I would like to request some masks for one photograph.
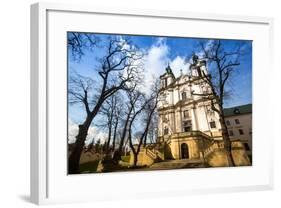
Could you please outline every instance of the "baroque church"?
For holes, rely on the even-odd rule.
[[[142,147],[138,157],[138,165],[144,165],[152,167],[165,169],[171,167],[175,168],[182,167],[191,167],[188,165],[191,161],[201,165],[196,167],[217,166],[229,166],[229,154],[225,151],[220,122],[219,117],[211,108],[211,100],[201,94],[212,94],[210,87],[206,82],[202,75],[207,75],[208,73],[206,61],[193,55],[193,64],[191,64],[189,72],[185,74],[181,72],[180,77],[175,77],[172,68],[168,65],[165,70],[164,74],[160,76],[160,92],[158,106],[158,136],[156,144],[148,144]],[[238,141],[233,141],[232,146],[236,150],[231,152],[235,160],[235,165],[250,165],[250,162],[245,152],[244,146]],[[169,165],[177,163],[170,161],[183,161],[178,163],[178,167]],[[133,156],[132,152],[130,162],[133,163]]]
[[[165,73],[160,77],[161,81],[160,98],[158,109],[159,116],[158,131],[158,136],[159,142],[165,142],[170,145],[171,155],[174,159],[185,159],[200,158],[200,141],[204,136],[212,138],[216,140],[222,140],[221,132],[221,128],[218,115],[213,111],[211,109],[211,105],[210,101],[203,97],[202,94],[210,94],[211,92],[210,88],[206,82],[202,79],[202,73],[207,74],[206,64],[206,60],[198,60],[197,57],[193,57],[194,61],[190,68],[190,74],[182,74],[176,79],[169,65],[168,66]]]

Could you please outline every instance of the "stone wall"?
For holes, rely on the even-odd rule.
[[[221,142],[219,143],[215,143],[207,150],[206,151],[206,155],[205,159],[209,166],[214,167],[225,167],[230,166],[230,160],[229,155],[221,144],[224,144]],[[251,163],[249,159],[246,151],[242,142],[238,140],[233,142],[232,143],[232,150],[231,152],[235,167],[236,166],[247,166],[251,165]]]
[[[153,158],[153,156],[149,156],[146,152],[144,148],[142,148],[139,153],[138,155],[137,166],[146,166],[144,165],[148,166],[152,165],[155,161]],[[134,163],[134,155],[132,151],[130,153],[130,165],[133,165]]]
[[[165,160],[175,160],[182,159],[180,154],[180,148],[183,143],[188,145],[189,159],[201,159],[205,158],[205,161],[209,167],[228,167],[231,163],[231,159],[229,153],[224,149],[224,145],[223,141],[215,141],[211,142],[209,139],[203,138],[189,138],[174,140],[172,138],[170,145],[166,144],[163,149],[164,156]],[[251,165],[249,158],[242,142],[238,140],[232,142],[232,151],[231,153],[236,167],[237,166],[247,166]],[[160,154],[158,150],[146,148],[142,147],[138,156],[137,166],[149,166],[156,162],[162,161],[163,159],[156,154]],[[134,161],[134,156],[131,151],[130,165],[133,165]]]
[[[224,149],[217,149],[213,151],[209,156],[205,158],[207,163],[210,167],[225,167],[230,166],[230,165],[227,153],[226,152]]]
[[[232,142],[232,154],[234,161],[235,165],[238,166],[247,166],[251,165],[251,163],[244,146],[242,142],[238,140]]]

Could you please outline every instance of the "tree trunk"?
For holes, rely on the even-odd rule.
[[[133,107],[131,107],[128,113],[124,126],[121,138],[120,137],[120,142],[117,152],[118,150],[118,154],[114,154],[116,155],[113,159],[116,161],[120,160],[121,158],[123,148],[125,137],[126,137],[128,128],[127,129],[130,117]]]
[[[112,146],[113,152],[115,150],[115,146],[116,138],[117,130],[119,119],[117,116],[114,128],[113,137],[113,142]]]
[[[225,147],[225,149],[228,153],[229,154],[230,166],[234,166],[235,164],[232,156],[231,149],[231,142],[229,136],[227,127],[225,123],[224,115],[220,116],[220,121],[222,129],[222,136],[224,141]]]
[[[136,157],[138,157],[138,153],[135,153],[134,151],[134,164],[133,162],[135,168],[137,165],[138,158]]]
[[[131,130],[133,122],[136,116],[136,114],[133,118],[130,123],[129,128],[129,137],[128,135],[129,145],[130,147],[133,152],[134,156],[134,166],[138,165],[137,164],[137,158],[139,153],[145,137],[146,138],[147,138],[147,134],[151,120],[152,116],[157,105],[158,104],[156,104],[152,111],[149,114],[145,129],[144,130],[144,131],[141,137],[140,136],[140,141],[138,145],[136,151],[135,149],[132,142]]]
[[[109,151],[110,143],[111,139],[112,127],[112,125],[110,121],[109,125],[108,140],[106,144],[106,149],[105,150],[107,154]]]
[[[90,126],[92,121],[97,114],[104,100],[102,99],[101,98],[91,113],[92,114],[88,114],[84,123],[80,125],[79,124],[79,128],[78,135],[76,136],[76,140],[75,145],[73,152],[70,155],[68,159],[68,173],[71,174],[77,174],[80,172],[79,169],[79,165],[81,154],[83,150],[85,143],[86,138],[88,133],[88,130]]]
[[[79,172],[79,167],[80,157],[83,150],[85,141],[87,136],[88,128],[84,123],[83,125],[79,125],[79,130],[75,144],[74,150],[73,151],[70,155],[68,159],[68,174],[78,174]]]
[[[146,136],[145,135],[143,145],[145,148],[147,141],[147,133]]]
[[[133,145],[132,140],[131,130],[132,120],[129,126],[129,133],[128,137],[129,145],[133,153],[134,157],[133,166],[135,167],[137,166],[138,154],[139,153],[138,148],[136,151]]]
[[[228,155],[228,160],[230,164],[228,165],[233,166],[235,165],[232,155],[231,150],[231,144],[230,137],[229,137],[227,125],[226,126],[225,119],[223,109],[223,101],[219,98],[216,96],[215,95],[216,99],[216,103],[218,103],[217,109],[215,106],[213,102],[211,100],[211,105],[213,110],[218,113],[219,117],[219,119],[221,126],[223,140],[224,144],[224,148]],[[212,90],[213,94],[215,94],[215,92],[216,91]],[[223,93],[219,94],[222,96],[223,96]]]

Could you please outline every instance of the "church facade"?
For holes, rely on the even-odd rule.
[[[158,107],[159,120],[158,125],[158,142],[167,144],[170,151],[170,157],[173,159],[196,159],[202,157],[203,141],[204,139],[215,140],[222,140],[221,127],[218,116],[211,108],[211,101],[202,95],[210,94],[211,92],[210,86],[206,83],[202,77],[202,73],[207,74],[206,63],[204,60],[196,60],[190,67],[190,71],[187,75],[182,73],[177,79],[174,75],[172,70],[168,64],[166,71],[160,78],[161,82],[159,106]]]
[[[246,153],[243,143],[238,139],[231,143],[233,149],[230,153],[225,150],[221,127],[218,114],[212,110],[212,91],[209,85],[204,79],[208,73],[205,60],[199,60],[195,55],[189,71],[187,74],[182,74],[176,78],[170,66],[167,66],[164,74],[160,76],[160,85],[158,107],[157,106],[158,116],[158,135],[156,143],[146,145],[141,147],[137,161],[137,165],[142,166],[147,166],[157,169],[182,168],[187,167],[207,167],[230,166],[231,163],[229,154],[232,154],[235,166],[248,165],[252,165]],[[134,156],[131,151],[130,163],[133,164]]]

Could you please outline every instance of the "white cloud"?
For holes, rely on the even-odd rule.
[[[182,73],[186,74],[187,72],[188,74],[190,64],[185,62],[185,57],[178,56],[170,62],[170,66],[174,73],[175,77],[177,77],[181,75],[181,71],[182,69]]]
[[[90,126],[87,137],[85,143],[87,145],[91,143],[94,138],[96,142],[99,138],[101,141],[101,143],[104,143],[107,137],[107,134],[104,132],[100,130],[96,127],[94,126]],[[76,137],[78,133],[78,124],[77,124],[73,122],[69,119],[68,128],[68,143],[73,143],[76,141]]]
[[[165,73],[165,70],[168,64],[169,63],[172,70],[173,70],[175,77],[176,77],[180,76],[181,72],[180,72],[182,68],[183,73],[187,73],[189,69],[189,63],[185,63],[185,57],[177,56],[176,58],[172,59],[169,58],[170,49],[166,43],[166,38],[158,38],[156,42],[148,49],[147,54],[144,58],[145,78],[143,91],[145,92],[149,92],[150,87],[154,80],[156,78]]]
[[[68,143],[74,143],[76,140],[76,138],[75,138],[78,133],[78,125],[74,124],[69,118],[68,125]]]
[[[168,62],[169,62],[168,56],[169,52],[169,48],[166,44],[166,40],[163,38],[158,38],[155,44],[154,44],[148,49],[147,53],[143,59],[144,61],[145,76],[144,79],[144,86],[143,90],[144,92],[148,92],[152,83],[155,78],[155,77],[159,77],[162,73],[163,74]]]
[[[205,50],[209,50],[212,46],[214,42],[214,40],[209,40],[204,44],[205,46]],[[204,51],[200,49],[196,52],[197,57],[198,56],[200,57],[198,58],[203,58],[204,54]]]

